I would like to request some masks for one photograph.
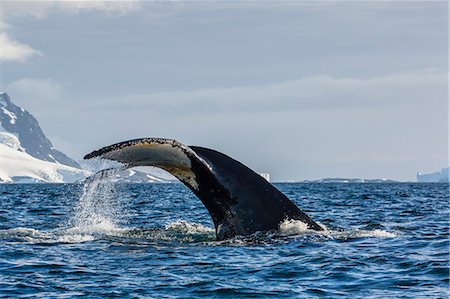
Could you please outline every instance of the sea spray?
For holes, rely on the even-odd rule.
[[[85,180],[80,197],[74,209],[73,217],[69,220],[69,228],[66,233],[75,234],[87,235],[100,234],[113,234],[122,231],[121,227],[126,221],[121,202],[121,193],[116,189],[116,185],[107,177],[114,175],[123,170],[123,166],[115,164],[112,168],[110,163],[95,161],[92,165],[98,169],[107,168],[97,172],[89,178]]]

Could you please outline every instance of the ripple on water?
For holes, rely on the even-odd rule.
[[[313,219],[317,219],[326,230],[322,232],[309,231],[302,222],[285,221],[278,231],[262,233],[215,242],[214,230],[209,216],[200,202],[180,184],[165,185],[98,185],[96,190],[85,190],[79,185],[0,186],[0,220],[0,293],[6,296],[53,297],[69,296],[170,297],[303,297],[444,298],[449,296],[448,249],[448,185],[388,184],[352,184],[348,185],[302,184],[283,184],[277,186],[301,206],[307,206]]]

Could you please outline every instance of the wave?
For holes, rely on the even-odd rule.
[[[179,220],[169,223],[163,228],[149,228],[151,229],[128,227],[119,227],[112,221],[106,220],[104,221],[90,225],[76,226],[45,231],[31,228],[22,227],[0,230],[0,239],[6,243],[75,243],[113,239],[116,241],[131,242],[134,240],[147,242],[156,241],[175,241],[185,243],[212,241],[215,239],[215,231],[211,228],[198,223],[193,223],[183,220]]]
[[[394,232],[390,232],[385,230],[380,229],[368,230],[361,229],[351,230],[333,230],[328,228],[323,224],[318,222],[318,224],[325,230],[321,231],[317,231],[309,229],[306,223],[298,220],[290,220],[288,219],[280,224],[279,229],[280,234],[289,236],[298,235],[308,234],[323,235],[323,236],[335,239],[349,239],[366,237],[387,238],[394,238],[398,236],[398,233]]]
[[[116,242],[133,243],[174,242],[181,243],[204,243],[212,245],[228,244],[233,245],[241,245],[256,244],[302,237],[315,237],[311,240],[323,241],[328,239],[343,240],[362,238],[392,238],[399,237],[398,233],[380,229],[368,230],[357,229],[353,230],[336,230],[328,229],[325,225],[319,224],[324,228],[323,232],[308,229],[307,224],[297,220],[287,220],[282,223],[279,230],[266,233],[257,233],[250,236],[238,236],[229,240],[215,241],[215,232],[213,228],[202,224],[180,220],[167,223],[164,228],[150,228],[120,227],[110,220],[106,220],[90,225],[76,226],[45,231],[22,227],[0,230],[0,239],[7,242],[44,243],[72,243],[89,242],[99,240],[112,240]]]

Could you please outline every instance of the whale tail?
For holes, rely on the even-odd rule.
[[[211,216],[215,226],[217,239],[221,240],[238,235],[248,235],[258,231],[265,231],[278,229],[280,224],[286,219],[299,220],[307,224],[309,229],[318,230],[324,230],[283,194],[266,180],[243,164],[220,152],[206,148],[194,146],[186,146],[174,140],[158,138],[145,138],[121,142],[97,150],[85,156],[85,160],[98,157],[123,163],[128,168],[139,166],[153,166],[166,170],[177,178],[189,188],[203,203]]]

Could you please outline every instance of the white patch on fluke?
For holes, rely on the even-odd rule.
[[[191,161],[187,153],[189,153],[199,159],[200,159],[191,149],[172,140],[156,141],[149,140],[147,141],[134,144],[132,143],[128,145],[112,150],[101,155],[101,157],[107,159],[135,166],[149,166],[158,167],[168,172],[182,181],[188,184],[193,188],[198,190],[198,184],[196,180],[196,176],[191,169]],[[204,162],[206,166],[211,167],[205,162]]]

